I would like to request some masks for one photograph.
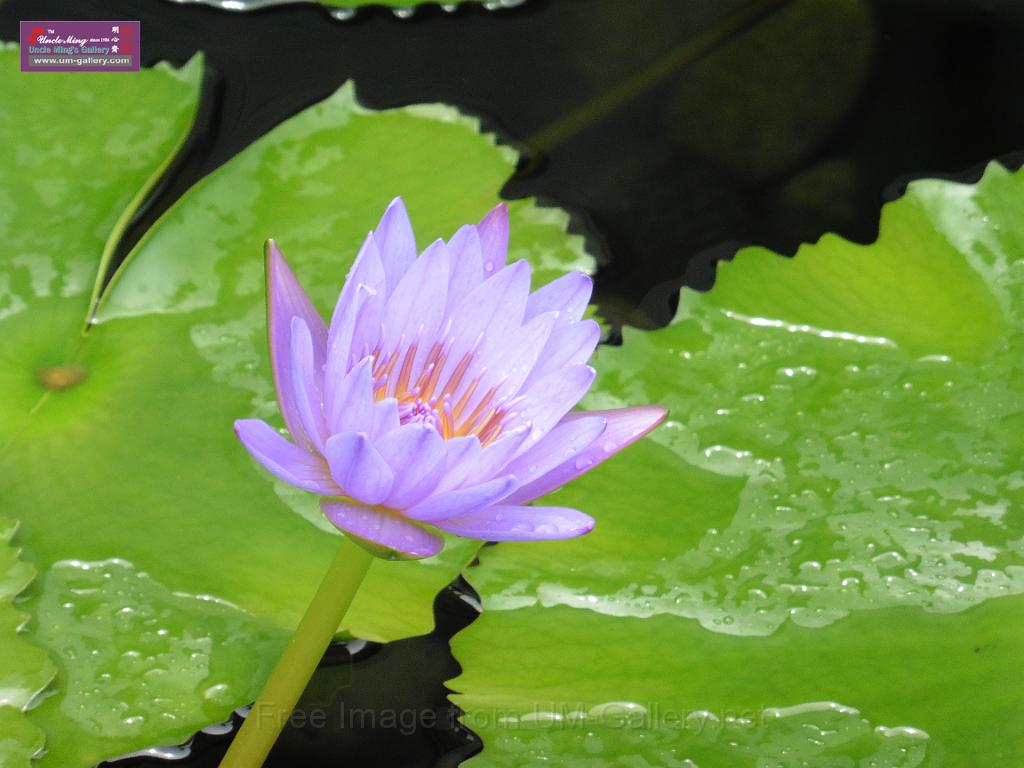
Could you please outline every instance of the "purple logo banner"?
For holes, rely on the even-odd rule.
[[[54,21],[20,21],[20,62],[22,72],[136,72],[140,70],[140,21]]]

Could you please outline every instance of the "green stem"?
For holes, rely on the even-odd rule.
[[[355,595],[373,559],[370,553],[347,536],[340,547],[312,601],[273,672],[221,763],[219,768],[259,768],[264,762],[339,626]]]

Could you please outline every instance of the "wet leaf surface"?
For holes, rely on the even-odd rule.
[[[870,765],[885,766],[1013,764],[1022,758],[1021,708],[1004,681],[1019,678],[1024,592],[1024,317],[1023,177],[993,165],[976,186],[934,181],[914,183],[906,197],[884,208],[879,242],[860,247],[830,236],[787,260],[761,249],[748,249],[720,268],[717,284],[708,295],[685,291],[674,323],[659,332],[626,332],[622,348],[601,348],[595,363],[600,375],[586,403],[592,409],[654,401],[668,405],[671,420],[649,438],[551,497],[554,503],[586,509],[599,522],[583,540],[528,547],[505,545],[486,550],[468,578],[482,595],[485,613],[453,641],[464,674],[453,682],[468,725],[480,731],[487,746],[473,765],[538,765],[553,758],[566,765]],[[953,692],[970,690],[972,704],[964,709]]]
[[[7,768],[19,768],[29,765],[32,757],[43,749],[45,737],[43,732],[30,722],[24,711],[51,681],[56,673],[56,668],[44,651],[31,643],[22,631],[29,617],[14,606],[13,602],[35,577],[35,569],[20,558],[19,550],[11,543],[17,529],[17,523],[6,518],[0,518],[0,661],[0,766]]]

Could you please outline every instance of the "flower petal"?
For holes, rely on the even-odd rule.
[[[450,491],[468,484],[472,484],[471,477],[476,477],[475,471],[482,452],[482,448],[478,438],[472,435],[453,438],[446,440],[446,457],[441,479],[434,493]]]
[[[327,331],[324,322],[304,291],[273,240],[266,243],[267,316],[269,347],[275,387],[281,412],[287,427],[296,443],[303,447],[314,449],[314,443],[303,427],[294,399],[294,388],[292,380],[291,349],[292,318],[298,317],[302,319],[312,338],[314,369],[319,371],[325,360]]]
[[[438,330],[444,313],[449,271],[447,246],[439,240],[431,244],[408,270],[400,283],[389,295],[384,310],[382,325],[384,354],[396,352],[403,357],[412,344],[418,344],[412,369],[414,381],[438,334]],[[395,378],[404,362],[400,359],[394,372]],[[392,381],[387,391],[395,392]]]
[[[283,437],[278,431],[262,420],[248,419],[234,422],[235,433],[245,447],[268,471],[289,484],[322,495],[337,495],[340,491],[330,474],[327,464],[322,457],[300,448]]]
[[[508,209],[506,203],[500,203],[487,214],[478,224],[477,229],[481,244],[483,263],[484,279],[488,278],[498,273],[506,263],[509,238],[509,222]]]
[[[529,428],[522,426],[516,429],[505,432],[495,441],[483,449],[475,459],[472,474],[469,478],[472,482],[480,482],[499,475],[516,474],[510,471],[502,470],[516,454],[530,433]]]
[[[401,517],[392,511],[341,501],[322,499],[321,508],[327,518],[336,526],[357,539],[374,546],[369,547],[372,551],[379,547],[400,555],[415,558],[423,558],[435,555],[443,548],[444,542],[442,538]]]
[[[365,433],[346,432],[332,436],[326,443],[324,455],[330,467],[331,474],[344,493],[366,504],[378,504],[386,498],[394,481],[394,474],[384,459],[372,444]]]
[[[594,369],[586,365],[576,365],[565,369],[552,372],[533,383],[529,389],[524,391],[521,403],[505,417],[508,429],[523,424],[529,425],[532,430],[530,439],[524,444],[524,451],[537,442],[583,397],[595,377]]]
[[[369,436],[375,441],[379,439],[384,435],[400,427],[400,421],[397,402],[396,398],[384,398],[373,405],[373,422]]]
[[[395,481],[385,501],[386,505],[394,509],[403,509],[419,502],[433,490],[441,476],[440,470],[446,455],[444,441],[431,425],[419,423],[410,423],[393,430],[376,442],[376,446],[395,474]]]
[[[446,315],[450,315],[455,308],[483,279],[482,253],[480,240],[476,226],[468,225],[459,229],[449,241],[448,246],[450,262],[450,270],[446,304]]]
[[[602,416],[607,422],[604,432],[594,441],[581,451],[544,474],[528,480],[507,498],[508,503],[525,503],[558,489],[581,474],[588,471],[650,432],[666,417],[667,411],[661,406],[650,405],[602,411],[576,412],[566,415],[562,425]]]
[[[592,444],[606,429],[607,420],[603,417],[585,414],[583,418],[565,418],[554,427],[538,442],[506,465],[505,472],[516,475],[524,485],[546,474],[560,465],[568,463],[577,458],[578,454]]]
[[[506,337],[494,337],[487,339],[481,347],[478,365],[471,365],[468,372],[471,376],[479,372],[479,384],[476,391],[465,407],[465,412],[471,412],[482,398],[493,389],[494,393],[492,403],[496,405],[504,403],[518,393],[536,365],[554,326],[557,312],[548,312],[532,319]]]
[[[364,285],[378,292],[384,292],[386,288],[386,275],[381,250],[373,232],[369,232],[366,237],[347,275],[339,300],[339,304],[343,303],[346,298],[351,298],[351,290],[348,285]]]
[[[531,294],[528,301],[525,316],[528,319],[548,311],[559,311],[559,325],[564,326],[580,320],[589,302],[593,287],[591,278],[580,272],[570,272],[541,287]]]
[[[481,347],[503,341],[521,325],[529,292],[530,268],[526,261],[518,261],[476,287],[462,300],[450,317],[449,324],[451,329],[446,362],[440,378],[442,382],[448,381],[467,354],[473,356],[470,366],[462,380],[463,386],[481,374]]]
[[[579,536],[589,532],[594,526],[594,519],[578,510],[564,507],[546,507],[497,505],[460,517],[432,523],[437,527],[464,537],[488,541],[502,541],[507,542],[564,539]]]
[[[339,303],[328,334],[327,360],[325,370],[325,381],[330,382],[337,381],[345,375],[356,361],[367,356],[358,349],[358,358],[354,343],[358,326],[358,322],[364,306],[376,297],[376,292],[364,285],[360,285],[351,293],[352,298],[343,306]],[[325,390],[325,411],[329,412],[334,408],[332,388]]]
[[[478,226],[469,225],[461,227],[450,239],[448,245],[451,262],[446,314],[450,316],[462,300],[487,277],[491,277],[501,271],[506,262],[508,238],[508,217],[507,206],[500,204],[483,218]],[[485,274],[484,255],[488,258],[488,268]]]
[[[368,234],[344,285],[333,313],[327,339],[327,362],[325,377],[328,382],[336,381],[348,371],[352,363],[363,357],[362,350],[352,349],[362,307],[370,297],[385,293],[385,275],[380,253],[372,234]],[[333,393],[329,387],[324,393],[326,411],[331,412]]]
[[[389,205],[373,233],[374,238],[379,248],[386,277],[387,295],[391,294],[405,273],[413,264],[416,259],[417,251],[413,229],[403,202],[400,197],[396,197]]]
[[[291,341],[291,368],[294,404],[305,434],[317,451],[322,453],[327,434],[327,428],[323,413],[320,385],[315,374],[314,350],[312,338],[304,320],[296,315],[292,318]]]
[[[539,379],[551,372],[587,362],[600,340],[601,330],[597,322],[588,319],[571,325],[554,329],[547,341],[536,365],[522,385],[524,389],[528,388]]]
[[[474,288],[455,309],[451,317],[453,330],[463,339],[473,343],[478,335],[499,335],[521,325],[529,292],[530,268],[526,261],[519,261],[501,270],[497,275]]]
[[[436,494],[404,512],[405,516],[415,520],[430,522],[466,515],[502,500],[517,486],[518,482],[515,477],[509,475],[457,490]]]
[[[361,359],[375,352],[379,346],[382,330],[382,321],[385,303],[384,293],[378,292],[361,297],[361,301],[358,309],[348,357],[350,362]]]
[[[375,358],[365,357],[346,374],[340,374],[338,378],[333,380],[328,379],[328,383],[334,383],[333,394],[330,398],[331,405],[327,413],[327,422],[331,435],[343,432],[363,432],[372,435],[374,431],[374,411],[373,378],[372,369]]]

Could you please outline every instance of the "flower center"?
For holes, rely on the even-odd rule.
[[[413,369],[416,361],[417,345],[413,344],[402,355],[399,350],[384,356],[379,349],[374,351],[374,394],[377,401],[393,396],[398,400],[400,423],[427,423],[434,427],[444,439],[465,436],[476,435],[484,447],[501,435],[505,409],[492,403],[497,389],[493,387],[474,403],[474,399],[479,383],[478,379],[466,380],[466,375],[473,358],[472,353],[467,353],[446,378],[441,380],[448,360],[447,353],[441,343],[435,343],[414,376]]]
[[[443,430],[444,421],[433,402],[424,402],[421,398],[413,401],[407,399],[399,401],[398,410],[401,424],[413,423],[425,423],[434,427],[440,434]]]

